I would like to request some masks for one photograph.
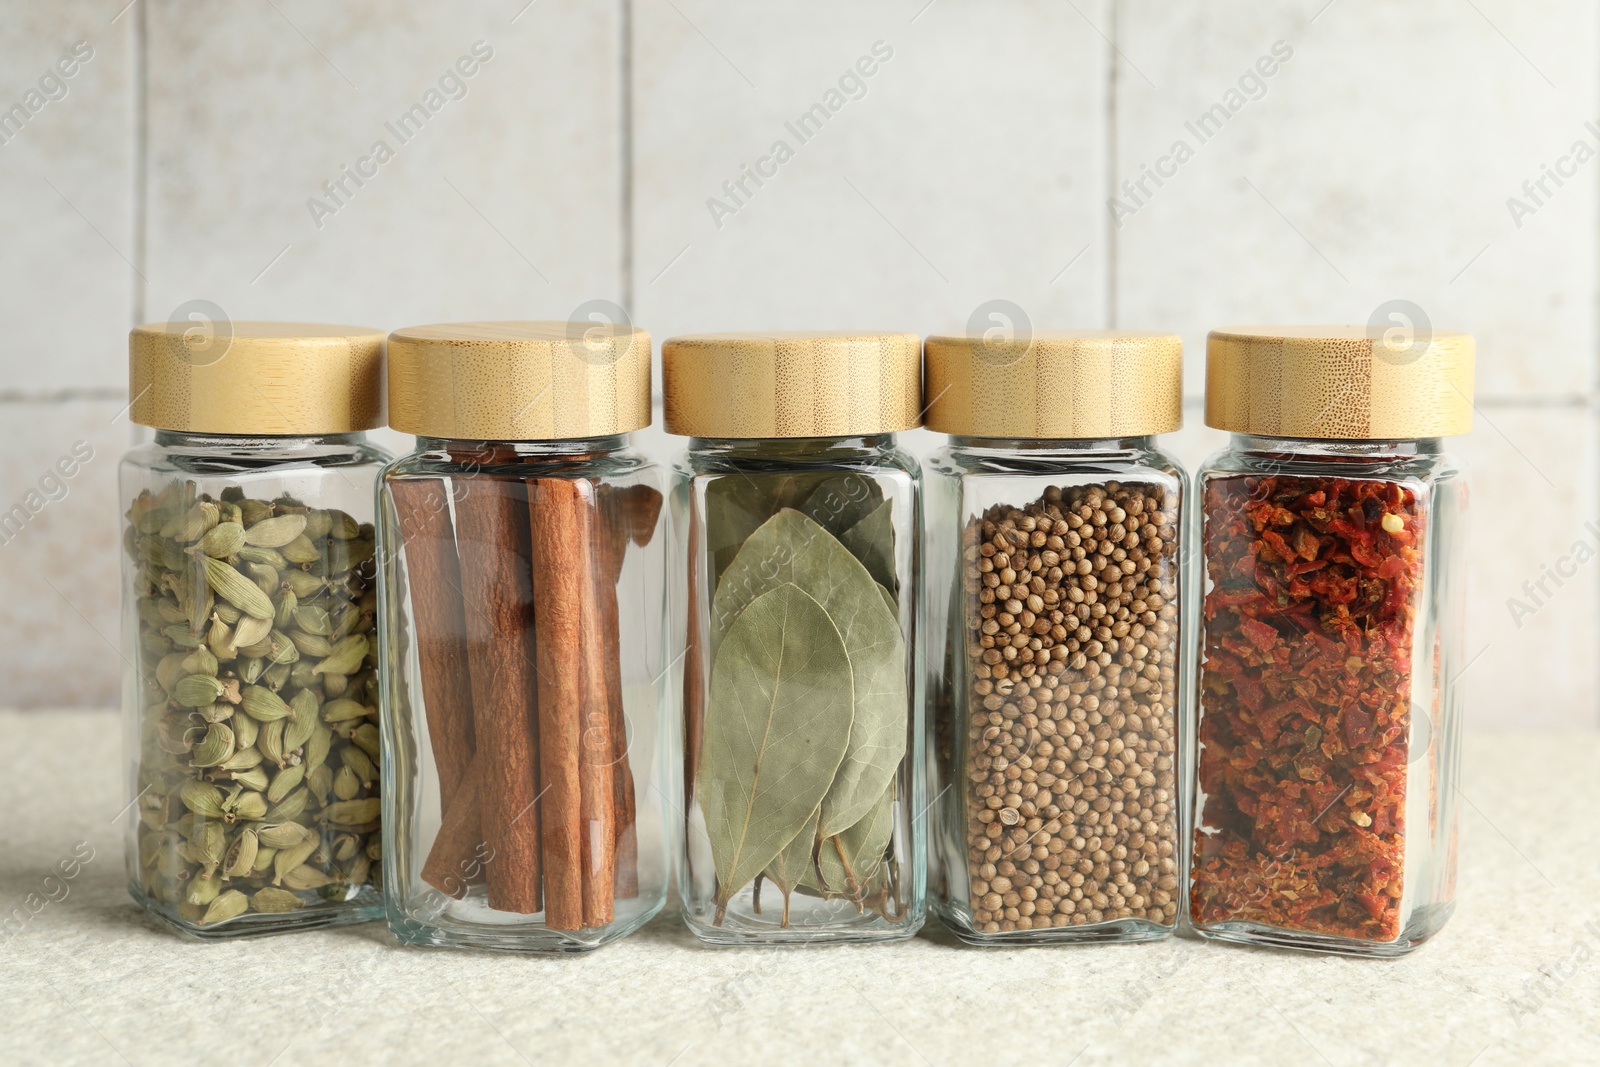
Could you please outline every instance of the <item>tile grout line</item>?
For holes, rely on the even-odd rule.
[[[619,0],[619,104],[620,268],[621,302],[630,318],[636,315],[634,284],[635,235],[633,201],[633,115],[632,111],[633,81],[633,0]]]
[[[1105,191],[1107,204],[1115,193],[1118,138],[1117,117],[1118,78],[1116,44],[1119,24],[1118,11],[1122,0],[1108,0],[1108,11],[1110,18],[1110,31],[1104,48],[1107,64],[1106,135]],[[1105,320],[1107,329],[1117,328],[1118,266],[1118,248],[1115,221],[1107,208],[1104,221],[1106,240],[1106,299]]]
[[[132,103],[133,109],[133,143],[132,204],[135,276],[132,281],[133,293],[130,310],[131,325],[137,325],[146,320],[146,278],[148,269],[147,212],[148,170],[148,41],[147,4],[138,4],[135,12],[130,31],[133,39]]]

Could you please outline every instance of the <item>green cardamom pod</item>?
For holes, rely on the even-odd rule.
[[[269,518],[263,518],[248,525],[245,531],[245,540],[248,545],[277,549],[289,544],[302,535],[307,523],[306,516],[302,514],[285,514]]]
[[[251,872],[253,876],[261,876],[271,868],[275,860],[277,849],[263,844],[258,849],[256,858]]]
[[[210,904],[199,921],[203,925],[212,925],[235,918],[248,910],[250,901],[244,893],[238,890],[228,890],[218,895]]]
[[[346,675],[354,673],[360,668],[369,651],[369,645],[365,635],[355,634],[341,640],[337,643],[329,656],[316,665],[315,672],[321,674],[328,673]]]
[[[376,726],[370,722],[366,722],[356,728],[350,739],[376,763],[381,763],[381,737]]]
[[[237,557],[243,563],[263,564],[279,572],[284,571],[289,562],[275,549],[247,545],[238,550]]]
[[[218,896],[222,879],[211,875],[203,875],[190,881],[185,896],[187,901],[192,905],[203,907],[213,902]]]
[[[374,710],[356,701],[347,699],[330,700],[323,708],[322,715],[324,721],[331,723],[366,718]]]
[[[274,860],[274,883],[281,885],[285,874],[304,863],[318,848],[320,840],[314,836],[309,839],[290,846],[280,848]]]
[[[269,722],[284,719],[291,715],[291,708],[273,691],[258,685],[248,685],[241,692],[241,706],[247,715],[262,722]]]
[[[360,748],[353,745],[347,745],[340,750],[341,764],[355,773],[364,785],[369,785],[379,779],[378,768],[372,759]]]
[[[248,821],[261,820],[268,813],[268,806],[266,798],[259,792],[250,791],[242,794],[236,802],[234,810],[237,818]]]
[[[283,546],[281,551],[285,559],[291,563],[304,565],[322,562],[322,553],[310,539],[302,534]]]
[[[295,910],[303,906],[304,902],[288,890],[269,887],[256,891],[251,900],[251,905],[256,911],[264,913],[281,913]]]
[[[291,630],[288,636],[301,655],[317,658],[324,658],[330,655],[333,647],[326,637],[297,630]]]
[[[310,739],[306,742],[304,760],[309,772],[323,765],[330,751],[333,735],[329,728],[318,721],[314,726]]]
[[[291,665],[286,663],[276,663],[266,668],[261,679],[268,687],[274,691],[281,689],[288,680],[291,672]]]
[[[234,715],[230,723],[235,735],[236,743],[239,749],[254,748],[259,732],[259,722],[247,714]]]
[[[306,744],[314,733],[318,722],[319,706],[316,694],[310,689],[302,688],[289,703],[290,711],[290,718],[284,732],[283,743],[286,751],[292,751]]]
[[[244,545],[244,527],[236,522],[222,520],[202,537],[200,544],[201,550],[210,557],[222,559],[235,555]]]
[[[225,562],[209,557],[203,557],[203,563],[208,583],[218,596],[232,604],[251,617],[270,620],[275,612],[270,599],[255,583]]]
[[[246,685],[253,685],[259,681],[266,666],[265,660],[259,657],[249,657],[238,661],[237,672],[242,683]]]
[[[316,598],[326,589],[327,585],[325,578],[301,570],[289,569],[283,572],[283,581],[297,596],[302,602]]]
[[[295,611],[294,626],[306,634],[319,636],[325,638],[331,633],[332,624],[327,610],[320,606],[313,605],[300,607]]]
[[[188,780],[180,787],[179,796],[185,807],[196,814],[210,818],[221,818],[224,814],[222,804],[222,792],[214,786],[197,780]]]
[[[303,813],[309,800],[309,791],[303,787],[293,791],[283,800],[269,809],[264,818],[268,821],[275,821],[279,822],[297,820]]]
[[[247,770],[239,772],[231,772],[231,777],[234,782],[249,789],[261,792],[267,789],[269,782],[266,770],[262,766],[258,765]],[[247,721],[252,723],[255,721],[242,717],[241,722]]]
[[[179,529],[175,533],[176,540],[186,543],[198,540],[218,523],[220,516],[219,506],[209,501],[200,501],[193,505],[184,518]]]
[[[219,664],[217,658],[208,647],[202,645],[184,659],[183,666],[186,671],[192,674],[201,674],[215,676],[218,672]]]
[[[276,629],[288,629],[292,623],[295,610],[298,606],[298,598],[291,589],[282,588],[275,612],[274,621]]]
[[[235,738],[232,729],[223,723],[217,722],[207,726],[203,739],[194,748],[190,766],[198,768],[215,767],[230,759],[235,751]]]
[[[224,874],[230,877],[245,877],[251,872],[259,845],[257,832],[248,828],[241,831],[237,839],[228,851],[224,866]]]
[[[296,764],[283,769],[275,776],[266,794],[266,800],[276,803],[284,799],[290,791],[300,786],[305,776],[305,769],[303,764]]]
[[[314,831],[296,822],[282,822],[263,825],[257,833],[261,845],[277,849],[292,847],[312,840],[317,836]]]
[[[316,798],[319,805],[325,805],[331,791],[334,777],[332,771],[324,763],[307,771],[305,780],[307,787]]]
[[[229,772],[247,771],[259,765],[264,760],[261,753],[256,747],[245,747],[241,745],[236,754],[219,766],[219,770]],[[243,727],[244,717],[236,717],[236,726]]]
[[[333,517],[327,510],[315,509],[306,513],[305,518],[304,535],[314,541],[328,535],[333,525]]]
[[[283,746],[284,719],[275,719],[263,723],[258,735],[256,747],[267,760],[276,763],[281,769],[286,763],[286,753]]]
[[[300,890],[312,890],[321,888],[329,884],[334,880],[326,874],[309,865],[303,864],[287,872],[282,878],[282,884],[289,889]]]
[[[376,797],[358,800],[343,800],[330,804],[322,813],[322,818],[331,824],[345,826],[353,826],[372,822],[378,819],[381,811],[381,800]]]
[[[332,791],[337,798],[342,801],[354,799],[361,793],[361,783],[357,776],[348,766],[343,766],[333,778]]]

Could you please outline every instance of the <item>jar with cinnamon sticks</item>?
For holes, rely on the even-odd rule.
[[[714,334],[675,338],[663,344],[667,429],[692,439],[678,468],[673,507],[680,530],[687,650],[683,660],[683,842],[678,882],[687,924],[705,942],[727,944],[881,941],[910,937],[923,923],[925,884],[915,637],[920,522],[918,469],[894,435],[920,423],[920,344],[915,334]]]
[[[1178,706],[1181,692],[1182,517],[1187,477],[1155,439],[1181,425],[1182,342],[1175,334],[1074,330],[1007,339],[991,336],[929,337],[925,347],[927,426],[953,436],[926,461],[928,532],[926,660],[933,734],[930,876],[939,917],[963,940],[979,945],[1148,940],[1171,935],[1179,915]]]
[[[1473,340],[1468,335],[1438,330],[1406,336],[1365,327],[1215,330],[1208,339],[1206,422],[1233,437],[1197,474],[1203,555],[1196,769],[1189,890],[1190,918],[1203,937],[1359,955],[1394,956],[1410,951],[1440,928],[1453,910],[1459,745],[1464,589],[1460,550],[1467,487],[1439,439],[1468,431],[1472,413]]]
[[[492,322],[404,328],[390,335],[390,424],[418,436],[416,450],[387,467],[380,486],[381,650],[391,760],[384,856],[389,926],[403,942],[529,952],[570,952],[595,948],[637,929],[664,905],[669,857],[663,791],[657,779],[663,742],[658,713],[669,668],[664,586],[666,539],[660,531],[665,473],[630,447],[628,433],[650,424],[651,340],[643,330],[578,323]]]

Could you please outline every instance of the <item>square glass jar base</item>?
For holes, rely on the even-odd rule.
[[[1195,927],[1201,938],[1254,946],[1373,958],[1397,958],[1412,952],[1439,930],[1453,913],[1454,901],[1417,909],[1399,937],[1390,942],[1376,942],[1266,926],[1248,922],[1226,922]]]
[[[721,926],[686,914],[683,919],[693,934],[705,944],[722,947],[758,947],[779,945],[797,947],[892,942],[910,939],[922,928],[926,914],[918,912],[894,923],[882,922],[852,926],[809,926],[797,925],[786,928],[775,920],[770,927],[753,925],[747,917],[739,919],[739,925],[725,924]]]
[[[370,922],[384,917],[384,905],[377,890],[367,887],[354,901],[329,902],[325,905],[272,913],[250,912],[211,926],[203,926],[182,917],[170,908],[147,896],[137,884],[129,883],[130,896],[150,915],[174,933],[187,939],[204,942],[213,942],[300,932],[329,927]]]
[[[942,923],[964,943],[979,947],[1028,947],[1046,945],[1132,943],[1167,939],[1175,934],[1175,926],[1156,923],[1145,919],[1121,919],[1091,924],[1059,927],[1054,926],[985,933],[974,928],[969,913],[957,907],[947,906],[938,908],[938,915]]]
[[[661,911],[664,902],[658,900],[651,906],[639,909],[602,926],[573,931],[554,930],[531,922],[524,925],[476,923],[460,920],[448,921],[448,916],[419,919],[391,902],[386,915],[388,929],[403,945],[538,955],[569,955],[589,952],[626,937],[645,925]]]

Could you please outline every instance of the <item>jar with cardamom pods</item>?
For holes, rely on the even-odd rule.
[[[910,333],[798,333],[685,336],[663,344],[667,429],[691,439],[677,470],[673,501],[687,651],[683,660],[682,841],[679,888],[687,923],[699,938],[717,945],[891,940],[912,936],[925,918],[917,650],[920,472],[894,435],[920,424],[920,342]]]
[[[417,435],[416,450],[384,469],[380,490],[381,625],[386,741],[392,759],[384,812],[388,926],[405,943],[522,952],[575,953],[613,942],[639,928],[665,905],[669,865],[662,709],[670,666],[666,606],[665,470],[631,448],[629,435],[651,420],[651,339],[643,329],[583,323],[493,322],[422,326],[390,335],[389,398],[392,427]]]
[[[204,332],[187,321],[139,326],[130,334],[130,419],[155,430],[154,441],[128,452],[120,467],[123,543],[124,710],[128,813],[127,870],[133,898],[179,933],[206,939],[262,934],[372,919],[382,913],[379,888],[381,747],[379,738],[373,485],[387,454],[367,442],[365,431],[382,423],[383,332],[355,327],[256,322],[218,323]]]
[[[1188,895],[1191,920],[1201,937],[1366,956],[1403,955],[1437,931],[1452,912],[1455,876],[1460,699],[1465,584],[1461,554],[1466,487],[1461,471],[1440,440],[1470,429],[1474,346],[1470,336],[1447,331],[1382,333],[1370,328],[1307,327],[1215,330],[1208,339],[1206,422],[1233,436],[1197,475],[1204,588],[1199,633],[1195,785]]]
[[[1156,438],[1181,426],[1181,341],[1176,335],[1128,331],[1062,331],[1015,337],[929,337],[924,350],[929,427],[951,436],[927,461],[926,665],[933,740],[929,750],[931,892],[942,921],[963,940],[978,945],[1147,940],[1171,935],[1180,912],[1178,730],[1183,654],[1181,615],[1185,474]]]

